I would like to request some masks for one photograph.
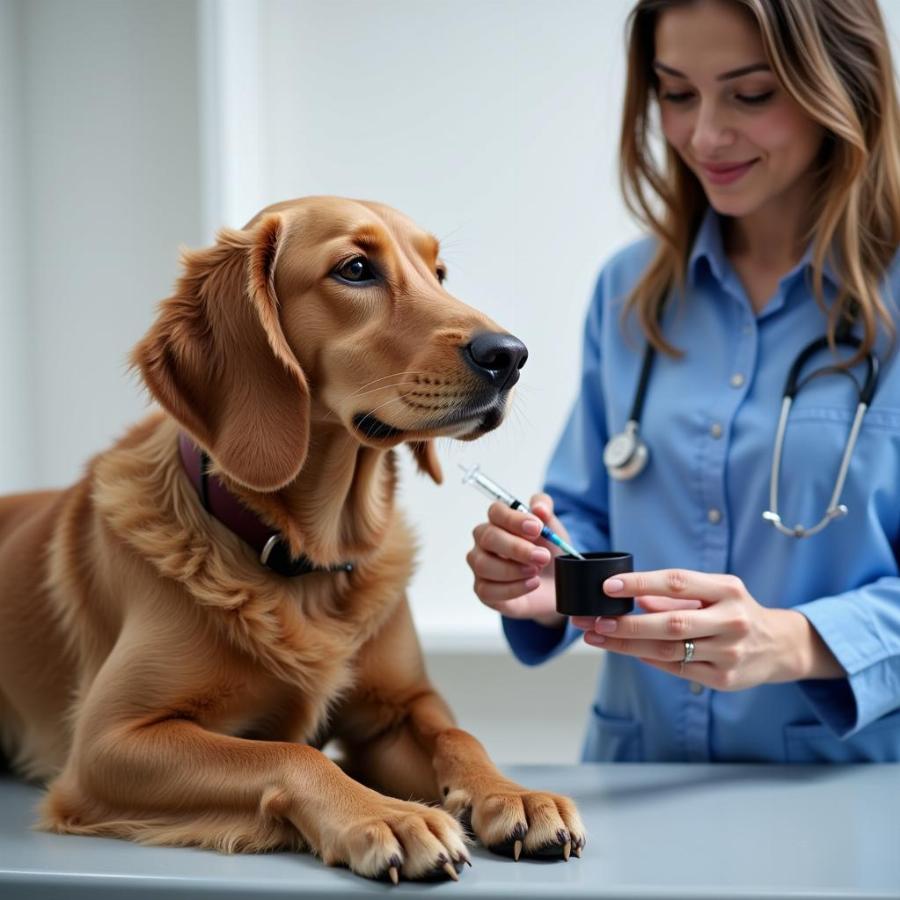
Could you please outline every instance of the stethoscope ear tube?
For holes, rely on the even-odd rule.
[[[829,346],[829,341],[826,336],[812,342],[798,355],[790,369],[786,380],[783,396],[793,399],[800,388],[812,378],[824,373],[845,373],[857,384],[860,403],[870,404],[876,388],[879,374],[879,361],[873,353],[866,353],[867,375],[861,388],[853,375],[845,367],[833,366],[818,370],[805,379],[801,381],[800,376],[808,360]],[[851,347],[858,350],[861,345],[861,339],[848,334],[835,337],[835,345]]]

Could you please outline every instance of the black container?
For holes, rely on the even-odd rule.
[[[606,579],[615,575],[633,571],[633,558],[631,554],[619,552],[594,552],[585,554],[585,559],[581,560],[571,555],[556,556],[554,563],[555,571],[556,604],[557,612],[570,616],[618,616],[632,612],[634,608],[633,597],[607,596],[602,592],[602,584]]]

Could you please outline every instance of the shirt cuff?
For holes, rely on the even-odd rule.
[[[847,673],[844,678],[803,680],[797,683],[819,719],[839,738],[847,738],[895,709],[900,692],[900,658],[887,655],[871,620],[857,609],[850,609],[847,597],[835,595],[792,608],[805,616]]]
[[[564,627],[558,628],[546,627],[530,619],[514,619],[502,616],[503,631],[510,647],[517,659],[526,665],[536,666],[560,654],[583,633],[572,625],[571,621],[567,619]]]

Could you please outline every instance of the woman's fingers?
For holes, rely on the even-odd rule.
[[[488,509],[488,521],[499,528],[514,535],[522,535],[530,539],[534,539],[539,535],[542,528],[542,524],[539,518],[533,514],[516,509],[500,502],[493,502]]]
[[[680,664],[684,660],[686,640],[658,640],[623,638],[587,631],[584,638],[586,643],[615,653],[662,662]],[[696,639],[691,662],[719,663],[721,654],[721,642],[713,638]]]
[[[664,569],[654,571],[623,573],[606,580],[603,586],[604,592],[611,596],[627,596],[650,595],[681,599],[685,598],[698,600],[704,603],[715,603],[724,599],[741,597],[747,592],[742,581],[735,576],[719,574],[711,574],[682,569]]]
[[[708,608],[675,610],[633,616],[601,617],[594,620],[591,631],[623,640],[645,640],[680,641],[716,635],[724,630],[721,617],[716,610]]]
[[[473,532],[476,545],[481,550],[523,565],[531,565],[542,567],[549,563],[551,556],[550,552],[544,547],[537,546],[524,537],[520,537],[501,526],[492,523],[477,526]]]
[[[663,662],[679,662],[685,657],[684,641],[665,641],[617,638],[590,631],[585,633],[584,641],[592,646],[601,647],[611,652],[647,659],[651,659]],[[699,641],[695,643],[694,659],[699,661],[704,659],[700,651],[703,643]]]
[[[511,582],[498,582],[477,578],[475,584],[475,591],[479,598],[487,605],[507,614],[506,609],[497,608],[500,606],[534,591],[540,586],[541,580],[537,575],[527,579]],[[511,610],[508,614],[515,615]]]
[[[702,608],[701,602],[697,600],[672,598],[652,596],[635,597],[635,602],[647,612],[667,612],[683,610],[694,610]],[[607,622],[620,621],[621,617],[573,616],[571,620],[573,625],[577,628],[584,631],[594,631],[597,623],[603,621]]]
[[[524,564],[512,561],[484,551],[476,546],[467,555],[466,559],[473,573],[479,578],[499,582],[512,582],[530,578],[539,574],[541,568],[533,563]]]
[[[568,542],[571,543],[571,537],[566,528],[557,516],[553,513],[553,500],[546,494],[535,494],[530,501],[530,507],[534,515],[541,519],[549,528]],[[555,545],[547,544],[552,547],[555,553],[560,553],[559,549]]]
[[[694,609],[698,609],[702,607],[701,601],[695,599],[681,598],[674,598],[650,595],[634,597],[635,603],[647,612],[663,612],[677,610]]]

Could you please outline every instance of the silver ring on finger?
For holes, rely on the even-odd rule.
[[[684,646],[684,654],[680,664],[680,672],[683,672],[685,665],[689,663],[693,660],[695,652],[695,644],[693,640],[688,639],[683,642]]]

